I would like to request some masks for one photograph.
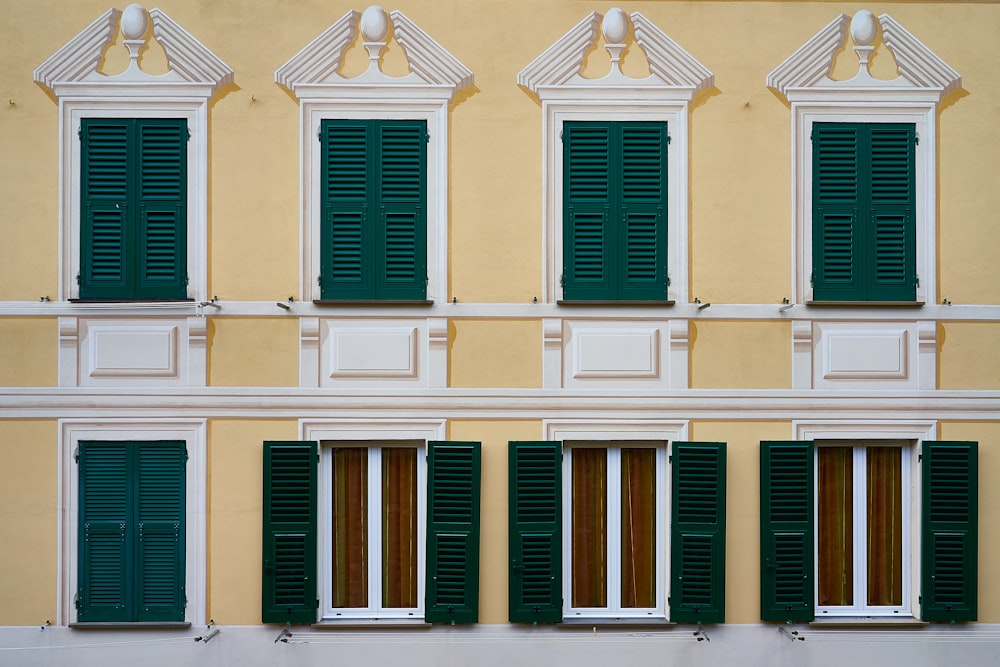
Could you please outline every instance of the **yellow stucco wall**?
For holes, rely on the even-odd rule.
[[[691,360],[690,365],[691,387],[696,388],[791,388],[791,327],[789,322],[750,322],[700,321],[691,324]]]
[[[526,321],[452,320],[450,333],[451,349],[449,362],[450,376],[449,385],[453,387],[503,387],[536,388],[541,386],[541,374],[542,332],[540,320]]]
[[[0,578],[0,625],[42,625],[47,619],[56,624],[57,545],[58,507],[57,423],[53,420],[36,421],[0,420],[0,509],[0,572],[5,573]]]
[[[212,319],[209,324],[209,386],[297,386],[299,381],[298,352],[298,319]]]
[[[4,319],[0,318],[0,386],[53,386],[57,385],[58,343],[58,321],[54,318],[49,319],[31,318],[16,318]]]
[[[1000,389],[1000,323],[970,323],[948,322],[939,326],[939,388],[944,389]]]

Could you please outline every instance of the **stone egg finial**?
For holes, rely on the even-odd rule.
[[[148,14],[144,7],[138,3],[134,3],[129,5],[123,10],[120,24],[122,33],[127,40],[141,40],[147,31],[148,23]]]
[[[616,7],[608,11],[605,16],[602,23],[602,31],[605,38],[609,43],[618,44],[624,43],[629,31],[629,24],[628,17],[622,9]]]
[[[381,7],[376,5],[371,5],[363,13],[360,22],[360,27],[365,40],[371,42],[380,42],[385,39],[389,28],[388,17],[385,10]]]
[[[853,41],[858,46],[871,46],[876,38],[878,31],[878,24],[875,17],[870,11],[865,10],[861,10],[856,13],[852,19],[850,28]]]

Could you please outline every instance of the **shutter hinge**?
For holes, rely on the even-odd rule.
[[[564,288],[565,286],[565,273],[564,273],[560,275],[559,284],[560,282],[560,287]]]
[[[314,609],[318,609],[319,605],[319,599],[317,599],[315,600]]]
[[[671,284],[671,279],[669,275],[666,278],[666,285],[668,288]]]
[[[184,453],[184,458],[185,464],[189,459],[189,453],[187,449],[188,448],[185,448]]]
[[[186,132],[186,140],[189,141],[190,141],[191,137],[191,132],[189,127],[187,127],[185,128]]]
[[[814,286],[815,272],[815,268],[813,268],[810,275],[810,286],[812,287]]]
[[[671,134],[670,136],[669,133],[666,137],[666,141],[669,147],[670,143],[671,145],[672,139]]]
[[[915,144],[916,145],[918,146],[920,142],[920,138],[919,135],[915,134],[914,136]]]
[[[915,287],[919,288],[920,286],[919,274],[914,276],[915,283]]]
[[[430,135],[429,133],[425,133],[423,138],[424,138],[425,143],[429,143],[430,139]]]
[[[918,462],[922,462],[922,453],[920,454],[918,454]]]
[[[73,457],[75,462],[79,464],[79,447],[77,447],[74,451]]]
[[[815,141],[815,128],[814,126],[810,133],[810,141],[813,142]]]
[[[321,129],[317,131],[317,138],[320,143],[324,143],[325,139],[324,135],[323,134],[322,129]]]
[[[181,596],[183,599],[183,603],[185,607],[188,605],[188,599],[186,595],[186,588],[182,586],[181,591]]]
[[[81,597],[79,593],[77,593],[74,597],[74,605],[77,610],[79,610],[82,606],[82,602]]]
[[[189,274],[188,276],[186,273],[185,278],[185,286],[188,286],[190,282]]]
[[[77,285],[80,285],[81,283],[81,275],[78,273],[76,276],[76,281]]]
[[[81,140],[82,142],[83,135],[82,130],[82,126],[79,126],[77,132],[78,136]]]
[[[316,280],[318,286],[322,287],[322,277],[323,276],[319,275]]]

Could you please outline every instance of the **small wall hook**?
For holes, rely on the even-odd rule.
[[[790,630],[785,626],[778,626],[779,631],[791,641],[805,641],[805,638],[799,635],[798,631],[794,630]]]
[[[273,643],[277,643],[280,641],[283,643],[287,643],[288,639],[292,637],[292,634],[289,629],[288,625],[286,625],[275,639]]]
[[[278,301],[280,302],[276,302],[276,306],[286,311],[290,311],[291,309],[290,305],[286,303],[282,302]]]

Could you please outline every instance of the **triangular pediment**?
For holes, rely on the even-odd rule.
[[[941,97],[961,86],[961,76],[888,14],[879,15],[877,21],[881,31],[881,42],[894,57],[899,76],[890,80],[875,79],[869,75],[863,61],[858,75],[849,80],[835,80],[830,77],[837,54],[847,43],[848,29],[864,18],[859,16],[868,12],[859,12],[854,19],[843,14],[838,16],[798,49],[767,76],[767,85],[787,98],[792,91],[807,90],[820,91],[882,89],[892,88],[938,93]],[[874,22],[874,18],[868,13],[868,21]]]
[[[122,83],[132,85],[139,83],[188,83],[208,86],[212,93],[233,81],[234,71],[159,8],[148,11],[136,5],[130,5],[124,12],[114,8],[110,9],[67,43],[35,70],[34,81],[56,93],[59,85],[83,83],[108,84]],[[104,53],[114,41],[117,28],[125,22],[145,27],[147,19],[151,23],[153,35],[166,57],[168,71],[164,74],[148,74],[142,71],[136,57],[127,71],[116,75],[106,75],[98,70]],[[126,33],[126,47],[131,41],[137,53],[143,41],[141,37],[129,40]]]
[[[543,89],[565,86],[603,88],[649,87],[675,90],[689,97],[714,84],[714,74],[638,11],[627,16],[628,25],[636,43],[645,55],[651,73],[649,77],[635,79],[624,74],[616,66],[608,76],[598,79],[583,77],[582,70],[585,57],[597,42],[602,23],[609,19],[619,23],[626,18],[621,9],[613,9],[603,16],[597,12],[590,14],[554,43],[520,72],[517,78],[518,84],[537,94]],[[618,41],[605,34],[607,42]]]
[[[311,92],[324,87],[332,89],[342,86],[364,86],[386,88],[394,86],[438,86],[450,89],[450,96],[473,83],[473,73],[399,10],[387,14],[381,8],[373,6],[368,8],[363,14],[353,10],[348,12],[283,65],[275,73],[276,82],[299,96],[299,90],[308,88]],[[406,76],[394,77],[382,72],[377,55],[384,46],[385,32],[369,26],[376,26],[388,21],[392,24],[392,35],[404,54],[409,72]],[[355,77],[344,77],[340,72],[346,50],[354,43],[360,27],[365,46],[372,55],[370,69]],[[366,29],[381,34],[365,34]]]

